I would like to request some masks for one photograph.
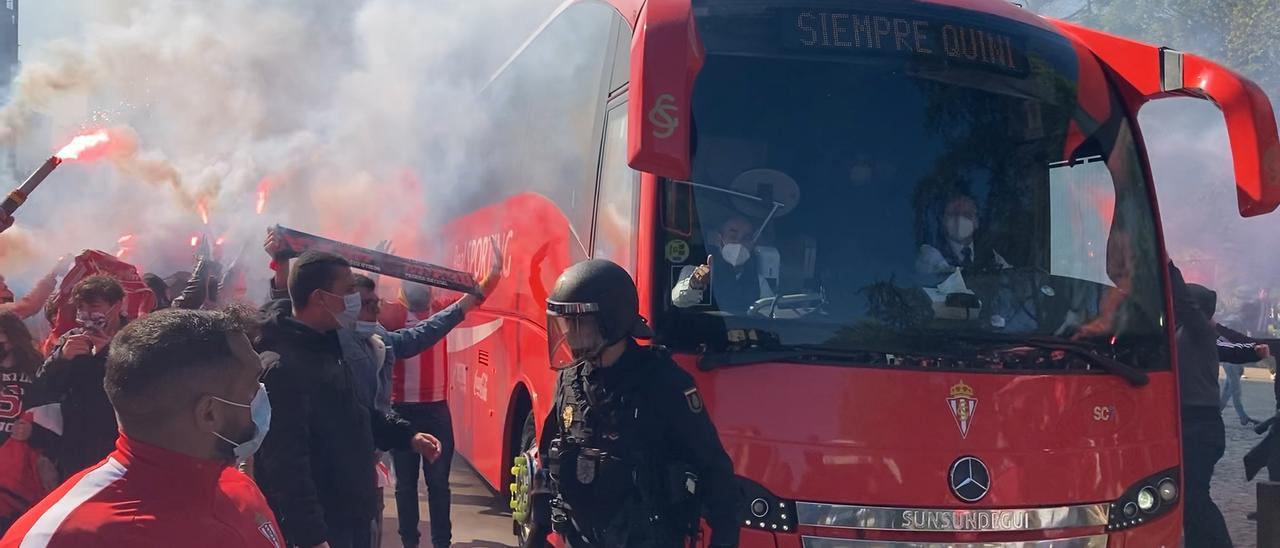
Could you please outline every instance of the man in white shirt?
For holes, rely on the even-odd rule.
[[[963,194],[957,194],[950,199],[945,208],[942,222],[944,241],[940,247],[927,244],[921,245],[916,262],[917,271],[924,274],[949,274],[957,268],[983,268],[1005,269],[1011,267],[998,252],[988,246],[975,245],[975,235],[979,228],[977,203],[971,197]]]
[[[671,294],[672,302],[677,308],[687,308],[706,303],[704,292],[708,287],[712,287],[713,304],[722,311],[735,314],[745,314],[756,301],[775,295],[765,278],[760,274],[754,250],[755,228],[749,220],[740,216],[732,216],[722,224],[710,243],[714,253],[708,256],[705,264],[694,266],[690,265],[683,268]]]

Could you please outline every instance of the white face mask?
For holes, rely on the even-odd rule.
[[[968,240],[975,233],[976,224],[974,220],[967,217],[948,217],[947,224],[948,233],[954,238],[960,241]]]
[[[371,322],[358,320],[355,322],[354,331],[359,337],[368,338],[377,332],[378,322]]]
[[[252,418],[255,428],[255,434],[248,440],[237,443],[216,432],[212,433],[217,437],[228,444],[232,445],[234,453],[237,459],[242,461],[247,459],[255,453],[266,436],[270,426],[271,410],[269,399],[264,385],[259,382],[259,389],[249,404],[243,404],[227,400],[214,396],[214,399],[225,404],[250,409]]]
[[[343,297],[344,310],[338,314],[334,314],[334,317],[343,329],[351,329],[355,326],[357,319],[362,307],[362,301],[360,293],[356,292],[347,295]]]
[[[751,258],[751,252],[746,246],[736,243],[731,243],[722,245],[721,252],[722,258],[731,265],[736,267],[746,263]]]

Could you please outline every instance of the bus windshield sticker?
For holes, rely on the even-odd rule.
[[[666,244],[665,255],[668,262],[678,264],[684,263],[688,258],[690,254],[690,249],[689,245],[686,241],[679,239],[673,239]]]
[[[777,11],[782,48],[792,51],[813,51],[859,55],[870,54],[911,56],[945,62],[951,62],[1014,74],[1027,74],[1029,67],[1024,44],[1012,35],[968,23],[935,18],[874,13],[858,10],[785,9]]]

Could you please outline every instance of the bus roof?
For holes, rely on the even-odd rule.
[[[966,9],[1004,17],[1024,23],[1050,28],[1045,24],[1040,16],[1007,0],[913,0],[921,3],[947,6]],[[647,1],[652,2],[688,2],[697,0],[604,0],[616,9],[634,26],[641,9]],[[580,0],[568,0],[564,4],[573,3]]]
[[[941,5],[988,13],[1042,28],[1051,32],[1062,34],[1058,30],[1039,16],[1006,0],[913,0],[921,3]],[[524,50],[560,13],[570,6],[585,0],[564,0],[543,21],[490,77],[483,87],[487,88]],[[636,24],[641,10],[647,2],[692,2],[697,0],[603,0],[617,10],[633,28]]]

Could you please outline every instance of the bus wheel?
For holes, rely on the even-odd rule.
[[[513,531],[517,537],[520,545],[524,545],[529,535],[530,525],[530,496],[536,464],[532,457],[536,441],[535,424],[533,414],[531,413],[526,416],[520,440],[519,451],[514,459],[513,466],[511,470],[513,481],[510,487],[511,498],[510,503],[513,519]]]

